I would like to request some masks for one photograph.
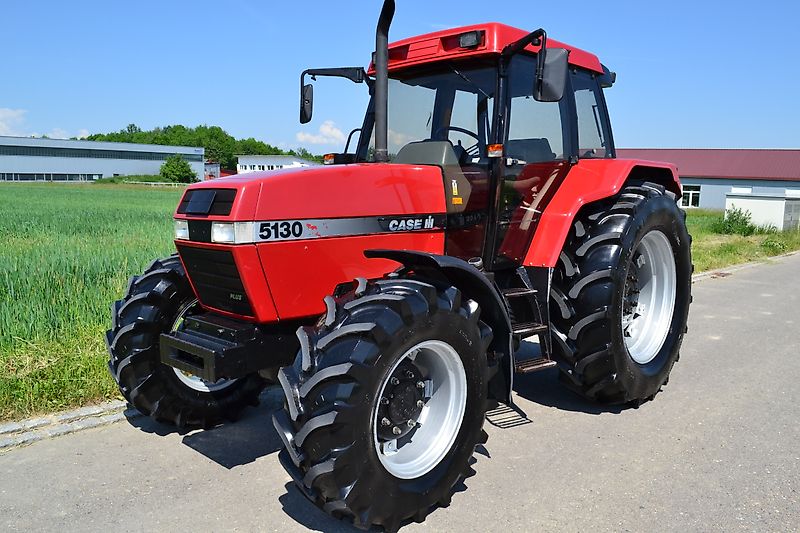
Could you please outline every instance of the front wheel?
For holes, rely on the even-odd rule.
[[[677,207],[674,195],[657,184],[643,183],[626,186],[615,199],[589,206],[577,217],[554,275],[551,293],[551,316],[554,342],[564,381],[580,393],[594,400],[612,404],[627,403],[639,404],[652,398],[667,381],[672,367],[679,357],[679,351],[686,328],[691,292],[691,239],[687,232],[684,213]]]
[[[181,329],[185,316],[201,310],[178,257],[174,255],[167,258],[154,261],[141,276],[132,278],[125,297],[112,305],[112,328],[105,334],[110,355],[109,370],[126,400],[142,413],[160,422],[187,428],[211,427],[227,420],[234,420],[247,405],[257,405],[259,394],[267,382],[256,374],[239,379],[208,382],[161,363],[159,344],[159,335]]]
[[[447,505],[455,485],[466,475],[475,446],[485,440],[482,428],[485,413],[488,376],[486,351],[491,338],[491,330],[479,320],[479,306],[473,301],[464,299],[455,287],[438,287],[422,281],[398,278],[369,283],[337,301],[327,298],[329,308],[323,324],[298,331],[302,349],[294,365],[280,370],[279,378],[286,396],[286,410],[275,415],[274,423],[286,446],[283,462],[301,489],[315,503],[334,516],[351,520],[362,529],[376,524],[394,532],[406,519],[422,520],[435,505]]]

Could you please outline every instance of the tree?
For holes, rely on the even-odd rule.
[[[188,162],[179,155],[175,154],[170,156],[160,168],[160,175],[164,178],[172,182],[181,183],[191,183],[197,180],[197,175],[192,169]]]

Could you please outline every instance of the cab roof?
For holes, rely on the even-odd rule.
[[[494,22],[490,22],[445,30],[412,37],[389,44],[389,71],[395,71],[409,67],[431,63],[451,58],[455,59],[485,57],[500,54],[506,46],[528,35],[529,31]],[[603,75],[603,67],[596,55],[583,50],[555,40],[548,37],[547,44],[548,48],[564,48],[570,51],[568,63]],[[463,34],[478,31],[480,35],[479,43],[476,47],[462,48],[459,37]],[[528,45],[525,50],[532,53],[538,52],[539,46]],[[374,74],[374,65],[370,65],[370,74]]]

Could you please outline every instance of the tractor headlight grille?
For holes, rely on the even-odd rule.
[[[189,278],[202,304],[212,308],[245,316],[253,316],[253,311],[245,290],[232,252],[228,250],[206,249],[178,244],[177,248]]]

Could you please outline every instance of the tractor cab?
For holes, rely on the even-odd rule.
[[[437,166],[441,169],[444,185],[447,219],[445,254],[466,260],[479,260],[489,271],[520,265],[524,259],[543,210],[572,166],[581,159],[615,158],[614,146],[602,88],[611,86],[614,76],[593,55],[550,39],[542,29],[529,34],[503,24],[491,23],[427,34],[389,45],[386,159],[390,163]],[[327,156],[326,163],[376,163],[376,124],[375,65],[368,72],[357,69],[316,69],[303,73],[302,121],[310,120],[313,107],[313,92],[304,77],[309,74],[342,76],[367,83],[372,97],[362,127],[352,132],[344,153]],[[350,142],[358,132],[359,142]]]

